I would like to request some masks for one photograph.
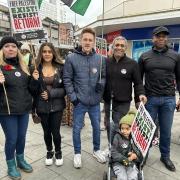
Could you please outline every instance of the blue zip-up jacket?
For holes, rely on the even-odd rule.
[[[63,75],[66,92],[72,102],[77,100],[83,104],[86,105],[95,105],[99,103],[100,103],[102,97],[103,91],[102,89],[102,92],[96,92],[96,85],[99,81],[101,83],[104,88],[105,84],[105,79],[106,73],[105,60],[103,56],[101,64],[101,56],[97,54],[96,53],[94,49],[91,53],[87,55],[86,53],[82,52],[82,48],[80,47],[77,49],[75,49],[74,53],[71,54],[67,56],[64,68],[64,75]],[[101,70],[101,82],[100,80],[100,69]]]

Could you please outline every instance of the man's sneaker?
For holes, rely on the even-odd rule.
[[[93,157],[95,157],[96,158],[98,162],[103,163],[107,162],[106,161],[106,158],[100,150],[96,151],[93,152]]]
[[[62,166],[63,164],[63,160],[61,152],[56,152],[55,155],[55,165],[58,166]]]
[[[102,155],[104,155],[106,157],[110,156],[109,155],[109,148],[105,149],[103,152],[102,150]]]
[[[77,168],[81,168],[82,166],[81,158],[81,154],[75,154],[74,157],[74,167]]]
[[[48,166],[49,166],[53,164],[53,160],[54,152],[52,151],[48,151],[46,156],[45,165]]]

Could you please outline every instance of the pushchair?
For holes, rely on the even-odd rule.
[[[103,175],[103,180],[115,180],[117,177],[114,172],[112,166],[112,161],[110,156],[109,158],[108,167],[108,171],[105,171]],[[139,170],[138,175],[138,180],[144,180],[144,177],[142,168],[143,168],[142,164],[139,164],[138,167],[138,172]]]
[[[110,159],[106,162],[108,162],[107,172],[106,170],[103,175],[103,180],[115,180],[117,178],[114,172],[112,165],[113,165],[112,161],[111,152],[111,143],[109,143],[109,150],[110,148],[108,159]],[[146,158],[144,158],[142,162],[138,164],[136,164],[138,171],[138,180],[144,180],[143,170],[143,166],[146,164],[144,163]]]
[[[109,161],[107,161],[108,163],[107,171],[104,172],[103,176],[103,180],[115,180],[117,177],[114,172],[112,165],[113,163],[112,164],[111,150],[111,146],[112,140],[108,140],[110,141],[109,144],[109,157],[108,155]],[[142,162],[138,164],[137,163],[138,175],[138,180],[144,180],[143,170],[142,170],[144,165],[144,161],[145,157]],[[112,102],[111,100],[110,111],[110,126],[112,130],[113,128],[112,129],[114,122],[113,124],[112,117]],[[110,137],[112,137],[112,133],[111,135],[112,131],[110,134]]]

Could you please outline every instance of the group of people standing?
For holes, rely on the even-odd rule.
[[[85,113],[89,114],[93,131],[93,156],[101,163],[105,163],[106,159],[105,155],[100,149],[100,103],[103,97],[105,104],[105,111],[108,139],[112,145],[114,136],[110,124],[110,104],[112,101],[112,107],[114,127],[113,128],[114,134],[119,128],[119,124],[123,118],[128,113],[132,99],[132,84],[134,88],[135,100],[136,106],[141,101],[145,104],[147,109],[154,120],[158,117],[160,129],[160,144],[161,160],[169,170],[175,171],[175,167],[170,158],[170,147],[171,129],[173,120],[173,116],[176,105],[175,98],[175,85],[180,91],[180,59],[178,54],[168,47],[167,43],[169,32],[166,27],[157,27],[153,32],[153,46],[151,50],[141,55],[139,63],[126,56],[127,44],[127,40],[122,36],[115,38],[112,44],[112,56],[106,59],[97,54],[94,49],[96,36],[94,30],[90,28],[83,29],[81,33],[81,45],[74,50],[74,52],[68,55],[64,65],[62,60],[58,56],[54,47],[51,43],[43,43],[40,47],[36,61],[30,60],[34,67],[29,68],[29,62],[25,61],[18,47],[18,42],[12,37],[4,37],[0,42],[0,121],[5,137],[5,152],[8,171],[8,175],[13,179],[21,179],[19,168],[26,172],[32,172],[33,168],[24,158],[25,141],[29,118],[29,114],[33,108],[41,119],[41,123],[44,134],[44,139],[47,151],[45,165],[52,165],[54,155],[55,157],[55,164],[59,166],[63,165],[63,159],[61,147],[61,138],[60,129],[63,112],[65,105],[65,95],[67,95],[74,106],[73,113],[73,131],[72,135],[74,150],[74,158],[73,163],[75,168],[82,168],[81,145],[81,132],[84,122]],[[133,154],[131,160],[136,160],[137,156]],[[118,173],[122,170],[118,165]],[[143,79],[145,76],[145,83],[143,86]],[[176,107],[179,107],[180,102],[179,100]]]
[[[132,84],[134,87],[134,98],[137,109],[141,100],[144,103],[147,110],[155,122],[158,119],[160,134],[160,142],[159,147],[161,155],[160,160],[168,170],[175,171],[176,169],[170,158],[170,152],[171,132],[173,121],[174,112],[175,108],[179,109],[180,102],[179,98],[176,104],[175,92],[176,88],[180,93],[180,55],[173,50],[168,45],[168,40],[169,30],[165,27],[161,26],[155,28],[152,33],[153,33],[152,39],[153,45],[151,50],[142,54],[137,63],[126,56],[127,40],[123,37],[119,37],[115,38],[112,44],[112,56],[107,60],[106,67],[107,65],[106,84],[104,96],[105,104],[105,118],[108,130],[110,126],[110,131],[111,131],[109,140],[112,145],[112,157],[115,165],[114,168],[115,173],[120,176],[119,179],[129,179],[133,178],[137,179],[137,173],[135,169],[128,169],[129,163],[120,163],[124,157],[128,162],[133,160],[128,156],[133,152],[128,152],[129,144],[115,132],[119,132],[121,136],[125,137],[130,134],[128,125],[131,125],[128,114],[129,109],[132,98]],[[109,123],[110,105],[112,99],[112,104],[114,127],[112,128]],[[123,129],[122,126],[122,120],[125,116],[127,119],[126,123],[127,127]],[[140,157],[137,152],[133,161],[136,162]],[[145,162],[148,157],[149,152],[144,160]],[[122,147],[126,144],[125,148]]]
[[[64,97],[65,95],[65,91],[63,83],[63,63],[56,53],[54,46],[50,43],[45,43],[41,45],[35,64],[30,69],[29,63],[32,62],[24,58],[19,49],[17,41],[12,37],[4,37],[0,43],[0,92],[0,121],[5,137],[5,152],[8,169],[8,175],[13,179],[21,179],[21,175],[18,167],[24,171],[29,173],[33,171],[32,167],[25,159],[24,151],[29,118],[29,114],[33,108],[41,119],[41,123],[44,133],[44,140],[46,145],[47,153],[45,164],[50,166],[53,162],[53,157],[55,153],[55,163],[58,167],[63,164],[63,161],[61,149],[61,143],[60,126],[65,103]],[[52,141],[53,143],[54,141],[55,151],[54,153]]]

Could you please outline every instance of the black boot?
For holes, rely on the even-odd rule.
[[[176,169],[173,163],[168,156],[167,158],[161,157],[160,160],[165,166],[168,170],[175,172],[176,170]]]

